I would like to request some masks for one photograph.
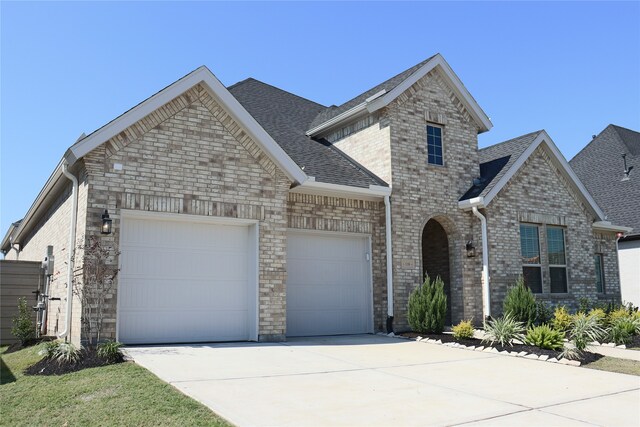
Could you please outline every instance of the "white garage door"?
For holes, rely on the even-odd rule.
[[[288,232],[287,268],[287,336],[300,336],[350,334],[372,332],[372,301],[370,271],[370,265],[368,260],[369,242],[367,237],[329,233],[318,233],[292,231]]]
[[[164,343],[226,341],[255,339],[256,300],[255,259],[255,226],[218,224],[175,215],[143,217],[123,215],[120,242],[120,268],[118,294],[118,339],[125,343]]]

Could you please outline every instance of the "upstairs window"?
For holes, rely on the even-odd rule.
[[[440,165],[444,165],[443,158],[442,131],[442,128],[437,126],[431,125],[427,125],[427,144],[428,162],[429,164]]]
[[[521,252],[523,268],[523,278],[526,285],[530,288],[533,293],[542,293],[542,268],[540,254],[539,237],[538,226],[529,224],[520,224],[520,230]]]
[[[604,274],[603,255],[598,253],[594,255],[596,287],[598,293],[605,293],[605,279]]]
[[[550,287],[551,293],[567,293],[567,271],[565,249],[565,237],[563,228],[547,226],[547,241],[549,265]]]

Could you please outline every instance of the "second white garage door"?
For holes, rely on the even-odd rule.
[[[295,231],[288,232],[287,269],[287,336],[307,336],[367,333],[372,332],[372,312],[371,271],[369,258],[369,240],[367,236]]]
[[[124,212],[122,221],[120,240],[120,270],[118,292],[118,338],[123,343],[168,343],[248,340],[257,338],[256,313],[257,275],[255,226],[230,223],[219,223],[207,218],[197,218],[180,215],[143,215]]]

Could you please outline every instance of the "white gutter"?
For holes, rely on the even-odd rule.
[[[387,305],[388,309],[387,312],[388,316],[387,321],[387,333],[393,332],[394,303],[393,284],[392,255],[391,224],[391,208],[389,195],[384,195],[385,211],[385,227],[386,249],[387,294]]]
[[[482,261],[483,265],[482,272],[482,286],[483,308],[483,319],[485,319],[491,315],[490,305],[489,266],[488,241],[487,232],[487,227],[486,218],[479,212],[477,207],[473,205],[472,210],[474,215],[480,219],[482,231]]]
[[[68,336],[71,328],[71,322],[73,295],[73,280],[74,266],[75,248],[76,234],[77,218],[78,196],[78,181],[76,177],[68,171],[68,165],[65,161],[62,166],[62,174],[70,180],[72,181],[72,203],[71,220],[69,236],[67,270],[67,301],[65,321],[65,329],[58,334],[58,338],[63,338]]]
[[[289,190],[292,193],[299,193],[325,195],[343,197],[355,197],[369,199],[380,199],[391,194],[391,188],[383,186],[371,185],[368,188],[320,182],[315,181],[315,177],[309,175],[308,179],[301,184]]]

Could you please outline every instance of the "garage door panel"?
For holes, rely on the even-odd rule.
[[[371,294],[370,265],[367,259],[368,240],[366,236],[311,233],[290,231],[288,235],[287,280],[287,335],[292,336],[347,334],[371,332]]]
[[[155,343],[241,340],[249,340],[250,318],[255,319],[255,313],[249,313],[249,307],[255,307],[255,291],[250,291],[250,254],[252,245],[248,226],[226,225],[157,218],[128,218],[124,217],[121,235],[121,270],[119,278],[119,300],[118,317],[119,339],[126,343]]]

